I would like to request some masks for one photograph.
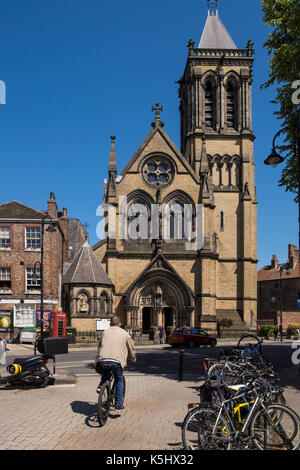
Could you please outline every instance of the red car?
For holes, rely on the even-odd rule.
[[[201,345],[215,347],[217,343],[216,338],[199,329],[189,329],[185,330],[176,330],[169,336],[168,341],[169,344],[174,347],[184,346],[193,347],[198,347]]]

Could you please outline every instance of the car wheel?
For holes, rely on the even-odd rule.
[[[189,348],[194,348],[195,346],[195,344],[193,340],[190,340],[188,344]]]
[[[210,347],[215,347],[216,345],[216,340],[214,339],[212,340],[210,345],[212,346]]]

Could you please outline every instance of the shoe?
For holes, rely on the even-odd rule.
[[[117,410],[122,410],[126,408],[122,405],[116,405],[115,408]]]

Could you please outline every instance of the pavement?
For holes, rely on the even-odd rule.
[[[98,423],[96,415],[98,397],[95,391],[100,377],[96,375],[75,376],[60,368],[58,376],[68,375],[71,380],[64,383],[57,380],[54,386],[49,386],[43,389],[0,389],[1,413],[0,429],[1,437],[0,450],[164,450],[175,451],[182,450],[181,425],[188,410],[187,403],[199,401],[198,393],[199,381],[185,377],[180,383],[175,377],[141,373],[125,370],[126,387],[125,410],[111,413],[107,424],[101,428]],[[281,370],[281,381],[285,388],[285,395],[289,406],[300,414],[300,381],[299,366],[294,366]],[[31,345],[9,345],[8,359],[22,355],[31,355]],[[0,371],[5,370],[5,366],[0,366]],[[158,349],[164,346],[151,346]],[[143,347],[138,345],[137,350]]]

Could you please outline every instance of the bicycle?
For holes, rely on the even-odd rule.
[[[103,364],[97,363],[96,368],[97,372],[102,375],[107,373],[108,379],[101,385],[99,393],[97,411],[97,416],[99,424],[101,427],[105,425],[108,419],[110,411],[115,411],[116,389],[115,382],[113,374],[113,367],[109,364]],[[123,400],[125,399],[126,385],[125,377],[123,375]]]
[[[300,418],[293,410],[282,404],[268,402],[268,393],[263,382],[256,381],[251,385],[243,386],[235,393],[223,384],[218,384],[212,387],[213,393],[217,392],[220,402],[200,404],[191,410],[185,417],[182,428],[182,440],[185,450],[231,450],[233,445],[243,449],[255,448],[259,450],[298,450],[300,446]],[[243,409],[246,414],[241,420],[240,412],[241,408],[240,404],[244,405]]]

